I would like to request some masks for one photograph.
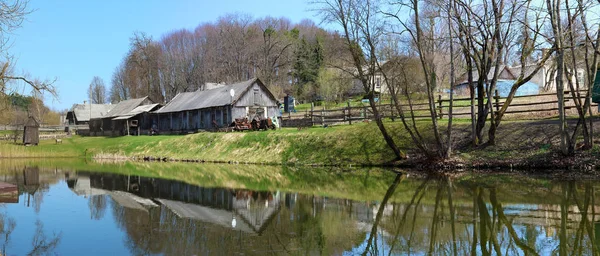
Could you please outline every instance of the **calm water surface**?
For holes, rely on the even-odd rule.
[[[181,181],[102,172],[71,170],[57,167],[23,166],[0,172],[2,192],[0,203],[0,248],[2,255],[215,255],[405,255],[409,254],[420,255],[594,255],[600,253],[600,204],[597,200],[600,183],[589,181],[556,181],[526,177],[500,176],[429,179],[416,179],[383,171],[356,170],[349,172],[323,172],[324,179],[335,178],[340,182],[321,181],[312,176],[311,180],[302,180],[302,170],[282,171],[280,180],[274,185],[268,180],[223,181],[218,184],[235,184],[229,187],[209,185],[194,185]],[[251,188],[269,187],[263,190]],[[203,182],[193,179],[195,184]]]

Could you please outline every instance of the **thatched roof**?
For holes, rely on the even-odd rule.
[[[104,118],[110,117],[112,118],[124,115],[126,115],[137,107],[141,105],[147,98],[148,97],[142,97],[144,98],[131,99],[122,101],[114,105],[114,106],[106,115],[101,118]]]
[[[73,116],[78,120],[76,121],[81,121],[85,122],[91,119],[100,118],[102,117],[114,107],[114,105],[106,104],[74,104],[71,109],[67,114],[67,119],[73,118]]]
[[[249,80],[229,85],[225,85],[214,89],[202,91],[188,92],[180,93],[174,97],[171,101],[162,108],[156,111],[156,113],[164,113],[177,112],[223,106],[230,105],[236,102],[254,83],[258,83],[262,85],[262,83],[257,77]],[[230,94],[230,89],[233,89],[235,93],[233,100]]]

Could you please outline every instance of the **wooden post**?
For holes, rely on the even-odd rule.
[[[129,121],[127,118],[126,122],[126,126],[127,136],[131,135],[130,134],[129,129]]]
[[[324,114],[325,106],[323,104],[323,107],[321,111],[321,123],[323,127],[325,125]]]
[[[392,123],[395,119],[394,114],[394,100],[391,96],[390,101],[390,110],[391,116],[390,116]]]
[[[438,95],[438,99],[439,115],[439,119],[442,119],[443,117],[443,112],[442,99],[442,95],[440,95],[442,94]]]
[[[497,89],[495,89],[495,103],[496,113],[500,112],[499,111],[499,93]]]
[[[311,126],[314,126],[314,102],[311,102],[310,119],[311,117]]]
[[[349,124],[351,125],[352,123],[351,107],[350,101],[348,101],[347,104],[347,108],[348,108],[347,112]]]
[[[171,112],[169,116],[170,116],[170,130],[173,130],[173,115]]]

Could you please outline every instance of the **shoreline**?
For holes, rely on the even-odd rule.
[[[485,170],[524,171],[535,173],[563,170],[583,172],[594,172],[600,168],[600,141],[595,141],[596,145],[589,151],[579,151],[573,156],[564,156],[558,152],[557,144],[558,134],[552,122],[542,121],[519,122],[506,122],[499,131],[502,138],[496,146],[480,147],[468,147],[469,123],[457,123],[454,132],[454,155],[450,159],[434,161],[422,157],[415,151],[410,138],[397,121],[388,123],[397,143],[409,155],[408,159],[395,161],[393,152],[386,145],[374,124],[362,123],[350,126],[316,127],[300,130],[289,128],[273,131],[225,133],[215,133],[203,132],[186,135],[135,136],[113,137],[90,137],[74,136],[64,139],[60,145],[50,140],[41,140],[39,146],[27,147],[12,143],[0,143],[0,159],[19,158],[82,158],[115,161],[146,161],[238,164],[351,168],[356,167],[377,168],[418,169],[424,172],[458,172],[462,169]]]

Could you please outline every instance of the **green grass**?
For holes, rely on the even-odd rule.
[[[132,157],[164,157],[176,159],[188,159],[212,161],[232,161],[256,163],[288,164],[347,165],[353,164],[378,165],[394,160],[394,155],[385,142],[376,124],[359,122],[352,125],[331,126],[327,128],[316,126],[308,129],[284,128],[280,130],[270,131],[223,133],[199,133],[187,135],[159,136],[95,137],[85,137],[75,136],[64,139],[62,144],[55,144],[54,140],[42,140],[39,146],[26,147],[6,142],[0,142],[0,157],[7,158],[30,157],[42,157],[46,158],[67,157],[121,156]],[[558,134],[555,124],[542,121],[529,122],[519,121],[505,121],[500,127],[497,135],[498,141],[496,146],[483,148],[455,148],[455,155],[467,162],[491,160],[515,160],[540,159],[554,152]],[[398,145],[403,151],[417,153],[413,142],[400,121],[392,122],[386,118],[385,125]],[[470,133],[470,119],[454,119],[454,130],[453,134],[455,142],[468,140]],[[420,120],[417,125],[428,143],[434,142],[430,121]],[[439,123],[442,135],[447,125],[448,119],[441,119]],[[590,152],[598,156],[597,149]]]

